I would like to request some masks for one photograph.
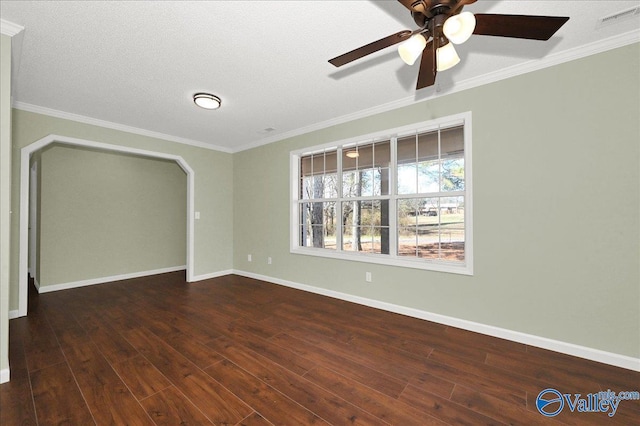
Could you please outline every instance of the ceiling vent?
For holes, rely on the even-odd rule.
[[[618,23],[640,15],[640,5],[632,8],[613,14],[603,17],[598,20],[598,27],[608,26],[609,25]]]

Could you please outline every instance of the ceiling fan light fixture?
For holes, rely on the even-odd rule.
[[[460,59],[452,43],[448,43],[441,47],[436,50],[436,55],[437,71],[439,72],[447,70],[451,68],[460,62]]]
[[[221,99],[213,94],[205,93],[197,93],[193,95],[194,103],[198,106],[204,109],[213,110],[218,109],[221,105]]]
[[[445,36],[454,44],[461,44],[468,40],[473,33],[476,25],[476,19],[472,12],[463,12],[459,14],[449,17],[445,22],[442,29]]]
[[[415,34],[405,41],[401,43],[398,47],[398,52],[402,60],[408,65],[413,65],[422,52],[425,48],[427,43],[426,39],[420,34]]]

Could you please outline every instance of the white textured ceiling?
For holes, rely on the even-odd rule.
[[[452,91],[490,75],[500,75],[501,70],[518,69],[524,64],[532,66],[608,40],[636,38],[640,30],[640,16],[598,28],[598,19],[639,5],[639,1],[480,1],[464,9],[473,12],[570,16],[569,22],[548,42],[476,36],[457,49],[462,61],[456,68],[438,74],[436,86],[415,92],[419,60],[414,66],[403,65],[394,46],[341,68],[333,68],[328,59],[401,30],[416,28],[407,10],[397,1],[158,1],[0,1],[0,18],[25,27],[24,31],[14,38],[14,68],[13,101],[18,108],[68,113],[165,135],[170,139],[215,147],[231,152],[268,142],[328,123],[333,123],[390,105],[405,104]],[[223,107],[216,111],[206,111],[195,107],[190,96],[199,91],[209,91],[223,98]]]

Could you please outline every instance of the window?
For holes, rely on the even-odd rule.
[[[471,113],[460,115],[323,146],[291,153],[292,190],[291,251],[296,253],[468,274],[472,274],[471,191]]]

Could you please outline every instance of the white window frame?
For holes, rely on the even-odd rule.
[[[471,111],[405,126],[297,150],[290,152],[290,253],[353,261],[364,262],[468,275],[473,275],[473,196],[472,173],[472,116]],[[389,183],[390,187],[390,196],[376,196],[375,199],[389,198],[389,214],[390,254],[367,253],[342,250],[341,241],[337,241],[336,250],[314,247],[300,246],[299,206],[300,198],[299,190],[300,158],[311,153],[324,150],[337,149],[338,153],[337,158],[341,159],[342,147],[381,141],[391,139],[391,159]],[[426,132],[459,125],[463,125],[464,143],[465,186],[464,194],[465,200],[465,262],[450,262],[436,259],[414,258],[397,255],[397,200],[408,197],[404,195],[398,195],[396,181],[397,175],[396,152],[396,143],[398,138],[409,135]],[[341,231],[336,236],[340,240]],[[446,192],[440,195],[447,196]],[[338,174],[340,180],[342,175]]]

